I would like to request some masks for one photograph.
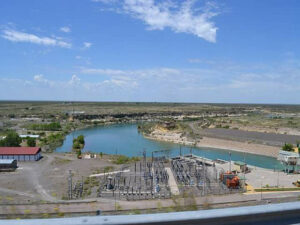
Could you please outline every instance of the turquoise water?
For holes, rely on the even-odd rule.
[[[67,136],[62,146],[56,149],[57,152],[70,152],[72,149],[72,143],[73,137],[77,137],[79,135],[84,135],[86,144],[83,151],[88,151],[98,153],[102,152],[108,154],[120,154],[128,156],[141,156],[145,149],[149,158],[152,151],[159,150],[170,150],[163,153],[160,153],[169,156],[179,155],[180,145],[146,139],[137,130],[137,124],[121,124],[123,125],[99,126],[75,131]],[[270,157],[262,156],[231,151],[231,159],[235,161],[246,161],[247,164],[270,169],[277,169],[282,168],[281,164],[274,158]],[[214,160],[215,159],[221,159],[229,161],[229,150],[202,148],[193,148],[191,153]],[[191,149],[190,147],[183,146],[181,147],[183,155],[184,154],[190,153]]]

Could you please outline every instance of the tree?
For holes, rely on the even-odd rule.
[[[30,147],[35,147],[36,146],[36,142],[35,138],[29,137],[27,139],[27,146]]]
[[[78,137],[73,139],[73,149],[76,150],[80,149],[80,150],[84,147],[85,141],[84,142],[84,137],[83,135],[79,135]]]
[[[81,149],[81,146],[79,142],[77,141],[74,142],[73,140],[73,149]]]
[[[81,153],[82,155],[80,148],[77,152],[77,157],[78,159],[81,158]]]
[[[282,148],[282,150],[287,151],[293,151],[294,147],[292,144],[287,143],[286,142]]]
[[[19,147],[22,141],[22,140],[18,134],[14,131],[9,131],[6,136],[5,139],[1,140],[0,142],[0,146],[7,147]]]
[[[77,138],[77,141],[82,145],[86,144],[85,143],[84,136],[83,135],[79,135]]]

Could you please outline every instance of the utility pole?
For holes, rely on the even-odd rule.
[[[279,187],[279,170],[278,168],[277,181],[277,187]]]
[[[245,184],[246,180],[245,176],[246,170],[246,165],[245,154],[246,154],[244,151],[244,172],[243,170],[244,174],[244,189],[246,185]]]
[[[146,150],[144,149],[143,153],[144,167],[145,169],[146,167]]]
[[[69,196],[68,195],[70,201],[72,198],[72,174],[71,170],[69,170],[68,185],[68,189],[69,189],[68,194]]]
[[[261,178],[261,202],[262,200],[262,184],[264,177],[263,175]]]
[[[231,152],[229,152],[229,159],[230,157],[229,162],[229,171],[231,174]]]
[[[180,146],[180,158],[182,156],[181,145]]]

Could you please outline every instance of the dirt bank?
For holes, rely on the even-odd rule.
[[[273,157],[277,157],[279,150],[279,148],[277,147],[259,144],[250,143],[246,142],[242,142],[227,140],[219,139],[215,138],[203,137],[197,144],[198,147],[206,147],[215,148],[226,149],[236,151],[249,153],[267,156]]]
[[[160,130],[157,129],[149,135],[145,136],[147,138],[162,141],[170,142],[185,145],[195,145],[195,143],[197,147],[208,147],[212,148],[225,149],[242,152],[255,154],[273,157],[277,157],[278,152],[280,148],[272,146],[254,143],[243,141],[244,142],[239,141],[227,140],[218,138],[204,137],[201,139],[192,140],[184,136],[179,132]]]

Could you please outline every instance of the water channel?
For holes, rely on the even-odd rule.
[[[89,152],[111,154],[120,154],[128,156],[142,156],[142,153],[145,149],[149,158],[151,155],[152,151],[161,150],[167,150],[162,153],[171,156],[179,155],[180,149],[180,145],[170,143],[151,140],[148,139],[138,132],[136,124],[117,124],[119,125],[101,126],[93,127],[75,131],[68,135],[67,136],[62,146],[56,149],[57,152],[68,152],[72,151],[72,143],[73,137],[77,137],[79,135],[85,135],[85,146],[82,152]],[[246,154],[239,152],[231,151],[231,159],[234,161],[244,161],[248,164],[254,166],[271,169],[278,169],[283,167],[275,158],[251,154]],[[205,148],[192,148],[188,146],[181,146],[182,154],[187,154],[191,152],[196,155],[211,159],[220,159],[230,161],[229,150]]]

